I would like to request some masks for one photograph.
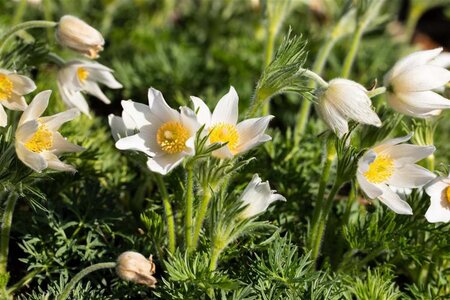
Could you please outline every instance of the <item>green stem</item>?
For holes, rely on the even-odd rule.
[[[209,267],[209,271],[211,272],[215,271],[217,267],[218,261],[220,254],[223,249],[218,247],[214,246],[212,250],[210,262]]]
[[[335,156],[327,155],[326,161],[325,161],[319,186],[317,201],[314,211],[312,220],[312,224],[316,224],[320,215],[322,208],[324,197],[324,195],[329,178],[330,173],[333,161]]]
[[[175,226],[174,217],[168,193],[165,185],[161,175],[157,174],[155,174],[156,182],[158,186],[159,191],[162,197],[163,204],[166,216],[167,230],[169,237],[169,252],[174,254],[176,245],[175,236]]]
[[[277,31],[273,30],[273,26],[272,26],[268,28],[268,32],[266,45],[265,58],[265,62],[264,66],[266,67],[271,63],[273,55],[274,46],[275,42],[276,32]],[[263,106],[262,113],[262,115],[267,115],[269,114],[270,106],[270,101],[266,101]]]
[[[313,225],[312,234],[311,236],[312,240],[312,259],[317,262],[320,252],[323,237],[325,232],[326,224],[327,223],[329,214],[331,210],[333,201],[336,195],[340,188],[341,184],[340,180],[337,177],[328,197],[325,202],[320,209],[319,216],[317,220]]]
[[[31,272],[27,274],[21,279],[12,286],[9,288],[7,290],[8,295],[12,295],[12,293],[26,285],[27,285],[34,279],[36,275],[43,271],[43,268],[36,268]]]
[[[13,36],[13,35],[22,30],[26,30],[34,28],[45,28],[54,27],[58,24],[56,22],[35,20],[36,21],[29,21],[18,24],[14,26],[5,32],[0,38],[0,49],[2,49],[7,40]]]
[[[434,171],[435,167],[435,156],[432,154],[426,158],[427,168],[432,172]]]
[[[9,248],[10,232],[12,221],[14,209],[19,195],[15,192],[11,192],[8,197],[6,203],[6,208],[3,215],[2,225],[1,229],[0,252],[0,275],[5,275],[7,272],[7,265]]]
[[[85,276],[92,272],[103,269],[108,269],[115,268],[116,266],[116,262],[108,262],[106,263],[98,263],[88,267],[84,269],[77,274],[75,276],[67,285],[57,299],[58,300],[64,300],[68,298],[70,294],[70,293],[77,283]]]
[[[356,28],[350,48],[348,53],[344,61],[344,63],[343,67],[341,71],[341,77],[346,78],[349,76],[357,51],[359,47],[360,41],[364,31],[365,27],[361,24]]]
[[[18,24],[22,19],[27,7],[27,0],[21,0],[16,9],[12,22],[13,25]]]
[[[191,165],[187,165],[186,170],[187,168],[187,177],[186,190],[185,223],[185,236],[186,248],[189,253],[192,249],[192,225],[193,211],[194,189],[194,177],[193,168]]]
[[[406,26],[406,38],[408,42],[411,42],[414,35],[417,24],[420,18],[423,14],[427,7],[428,6],[424,5],[418,1],[412,1],[411,3],[411,7],[408,14]]]
[[[193,238],[193,244],[194,250],[197,246],[197,245],[201,229],[207,212],[209,203],[212,195],[209,187],[205,187],[203,190],[203,194],[195,223],[194,233]]]
[[[51,52],[47,54],[48,59],[59,67],[63,67],[65,64],[66,63],[65,60],[58,55],[52,52]]]

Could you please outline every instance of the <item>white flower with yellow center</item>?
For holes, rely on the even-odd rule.
[[[36,86],[32,80],[25,76],[19,75],[13,72],[8,71],[0,68],[0,126],[3,127],[7,125],[7,115],[3,107],[4,106],[9,109],[22,111],[27,108],[27,104],[23,96],[35,90]]]
[[[89,107],[82,93],[83,92],[94,96],[109,105],[110,101],[99,87],[98,83],[103,84],[110,88],[115,89],[123,88],[122,86],[112,75],[113,70],[112,70],[101,64],[95,62],[79,61],[73,61],[68,63],[58,71],[58,86],[62,99],[68,107],[74,107],[78,109],[83,113],[89,116]]]
[[[450,176],[448,177],[439,177],[434,180],[426,187],[425,191],[430,197],[431,203],[425,215],[426,219],[431,223],[442,222],[450,222]]]
[[[149,102],[148,106],[128,100],[129,101],[122,101],[122,106],[126,115],[130,117],[136,126],[139,133],[129,136],[121,138],[116,142],[116,148],[123,150],[135,150],[145,153],[148,157],[147,165],[151,171],[165,175],[181,163],[185,157],[194,155],[195,150],[194,145],[195,135],[200,127],[195,114],[192,110],[186,107],[181,107],[179,112],[169,107],[162,95],[160,91],[150,88],[148,94]]]
[[[79,115],[79,110],[73,109],[50,116],[40,117],[47,107],[51,91],[43,91],[37,95],[23,113],[19,121],[15,136],[15,148],[19,159],[26,165],[38,173],[47,168],[63,171],[70,171],[74,173],[75,169],[73,166],[66,164],[59,160],[58,156],[62,153],[67,152],[77,152],[85,149],[69,142],[57,131],[62,124],[73,119]]]
[[[377,114],[371,108],[372,103],[368,95],[368,91],[361,85],[353,81],[340,78],[330,80],[327,87],[320,91],[318,95],[318,102],[316,106],[318,113],[331,130],[340,138],[348,132],[348,120],[353,120],[359,123],[372,125],[380,127],[382,123]]]
[[[213,152],[213,155],[220,158],[231,158],[235,155],[245,152],[258,145],[267,141],[272,140],[270,136],[264,133],[269,123],[273,116],[268,116],[257,118],[248,119],[238,123],[238,96],[234,88],[231,86],[229,92],[220,99],[215,108],[212,114],[206,104],[199,98],[195,97],[191,97],[199,122],[204,125],[209,134],[209,139],[210,143],[227,143],[225,146]]]
[[[423,118],[439,115],[443,109],[450,109],[450,101],[432,90],[441,88],[449,82],[450,78],[450,71],[439,65],[435,60],[438,55],[442,52],[442,48],[437,48],[432,50],[420,51],[411,54],[398,61],[385,77],[385,85],[388,89],[388,104],[395,110],[406,115]]]
[[[286,198],[279,194],[277,194],[275,190],[271,190],[268,181],[262,182],[261,178],[256,174],[255,174],[252,179],[243,192],[240,198],[243,203],[242,206],[246,206],[242,214],[244,218],[250,218],[265,212],[271,203],[279,200],[286,201]]]
[[[435,150],[435,146],[421,146],[401,143],[408,141],[412,135],[391,139],[367,151],[358,162],[357,179],[362,189],[369,198],[373,199],[377,198],[395,212],[399,214],[412,214],[412,210],[408,203],[401,199],[401,197],[390,188],[417,188],[423,186],[432,180],[436,176],[431,172],[415,163],[431,155]]]

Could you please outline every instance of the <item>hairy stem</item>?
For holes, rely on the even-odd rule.
[[[70,293],[77,283],[85,276],[92,272],[103,269],[108,269],[115,268],[116,266],[116,262],[108,262],[106,263],[98,263],[88,267],[84,269],[77,274],[75,276],[67,285],[57,299],[58,300],[64,300],[68,298],[70,294]]]
[[[10,232],[13,216],[15,206],[19,195],[15,192],[10,192],[7,199],[6,203],[6,207],[3,216],[1,231],[0,250],[0,275],[3,275],[7,273],[7,264],[9,248]]]
[[[203,189],[203,194],[195,223],[194,233],[193,238],[193,244],[194,250],[197,246],[197,245],[201,229],[207,212],[209,203],[212,195],[210,190],[209,187],[207,187]]]
[[[0,38],[0,50],[4,48],[3,47],[7,40],[13,36],[18,32],[22,30],[25,30],[33,28],[45,28],[54,27],[58,24],[56,22],[35,20],[36,21],[29,21],[18,24],[14,26],[5,32]]]
[[[175,234],[175,226],[174,217],[172,209],[170,202],[168,193],[161,175],[157,174],[155,176],[157,185],[161,195],[165,212],[166,218],[168,237],[169,235],[169,252],[174,254],[176,245]]]
[[[35,276],[44,270],[44,268],[36,268],[31,272],[27,274],[13,285],[9,288],[7,290],[8,295],[12,295],[15,291],[27,285],[33,280]]]
[[[193,212],[194,190],[194,175],[193,168],[190,164],[186,167],[187,171],[186,196],[185,213],[185,238],[186,248],[189,253],[192,249],[192,224]]]
[[[277,32],[274,30],[273,26],[272,26],[268,28],[267,33],[266,49],[265,54],[265,60],[264,67],[266,67],[271,63],[273,55],[275,40]],[[270,101],[266,101],[263,105],[262,111],[262,115],[266,115],[269,114],[270,106]]]
[[[349,76],[357,51],[359,47],[360,41],[363,34],[364,30],[363,26],[358,26],[355,31],[351,45],[344,62],[341,72],[341,77],[346,78]]]

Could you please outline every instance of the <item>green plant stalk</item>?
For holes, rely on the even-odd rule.
[[[264,67],[266,67],[271,63],[273,55],[275,40],[277,33],[274,25],[273,25],[268,28],[265,56],[265,60]],[[263,103],[262,114],[263,116],[269,114],[270,106],[270,101],[265,101],[264,105]]]
[[[209,266],[209,271],[212,272],[216,270],[218,263],[219,256],[223,249],[222,248],[218,248],[214,246],[212,250],[211,258]]]
[[[336,178],[333,186],[328,197],[321,207],[319,215],[317,221],[313,226],[311,238],[312,238],[312,245],[311,249],[312,251],[311,256],[316,263],[319,256],[323,237],[325,232],[326,224],[328,220],[329,213],[330,213],[333,201],[336,195],[340,188],[341,184],[340,179]]]
[[[21,0],[19,4],[17,5],[14,16],[12,22],[13,25],[20,23],[20,22],[23,18],[23,16],[26,10],[27,6],[27,0]]]
[[[419,2],[417,1],[412,1],[410,10],[409,11],[407,19],[406,28],[406,38],[408,42],[411,42],[414,34],[417,23],[427,8],[427,5]]]
[[[207,187],[203,189],[203,197],[202,197],[197,217],[195,221],[195,225],[193,237],[193,248],[195,249],[197,246],[200,233],[203,224],[208,208],[211,197],[212,196],[209,187]]]
[[[186,248],[189,253],[192,249],[192,224],[193,212],[194,190],[194,176],[193,167],[189,163],[186,167],[187,171],[186,193],[185,214],[185,238]]]
[[[15,192],[11,192],[8,196],[6,203],[6,207],[3,216],[1,231],[0,250],[0,274],[3,275],[7,273],[7,265],[9,248],[10,232],[13,216],[15,206],[19,195]]]
[[[57,299],[58,300],[64,300],[68,298],[70,294],[70,293],[77,283],[85,276],[92,272],[103,269],[108,269],[115,268],[116,266],[116,262],[108,262],[106,263],[98,263],[90,266],[84,269],[77,274],[75,276],[67,285]]]
[[[162,197],[163,204],[165,212],[166,218],[168,237],[169,235],[169,252],[174,254],[176,245],[175,234],[175,226],[174,217],[167,190],[164,183],[162,176],[158,174],[155,174],[156,180],[157,185]]]
[[[344,63],[341,72],[341,77],[344,78],[348,78],[349,75],[355,59],[357,51],[359,47],[360,43],[365,28],[366,27],[361,24],[356,28],[353,38],[349,51],[344,61]]]
[[[314,211],[312,220],[312,224],[316,224],[321,213],[324,197],[326,186],[328,182],[331,169],[333,161],[334,161],[334,157],[327,155],[326,161],[325,161],[319,186],[317,201]],[[313,236],[310,237],[313,238]]]
[[[58,24],[56,22],[35,20],[36,21],[29,21],[18,24],[14,26],[5,32],[0,38],[0,51],[9,38],[10,38],[16,33],[22,30],[26,30],[34,28],[47,28],[54,27]]]
[[[31,272],[27,274],[12,286],[9,288],[7,290],[8,295],[12,295],[15,291],[21,288],[26,285],[27,285],[33,280],[35,276],[44,270],[44,268],[36,268]]]

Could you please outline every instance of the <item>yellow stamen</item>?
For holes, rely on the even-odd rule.
[[[49,130],[45,124],[41,124],[35,134],[25,143],[25,147],[29,150],[33,152],[38,153],[48,150],[53,146],[53,133]]]
[[[4,74],[0,74],[0,100],[7,100],[11,97],[13,89],[13,85],[12,81],[8,78],[8,76]]]
[[[87,78],[89,75],[89,71],[82,67],[80,67],[77,69],[77,73],[78,79],[81,81],[79,82],[84,82]]]
[[[446,188],[446,199],[449,204],[450,204],[450,186]]]
[[[239,141],[239,134],[235,125],[230,124],[226,123],[219,123],[215,125],[210,129],[210,142],[213,143],[221,142],[222,143],[228,142],[227,146],[231,150],[229,151],[233,151],[237,148]]]
[[[186,149],[185,143],[189,138],[189,133],[187,129],[179,122],[174,121],[165,123],[158,129],[156,139],[157,137],[157,142],[160,146],[162,150],[170,154],[174,154],[179,153]]]
[[[363,174],[370,183],[380,183],[384,182],[389,179],[392,175],[394,171],[394,161],[388,156],[384,155],[380,155],[369,165],[369,169]]]

